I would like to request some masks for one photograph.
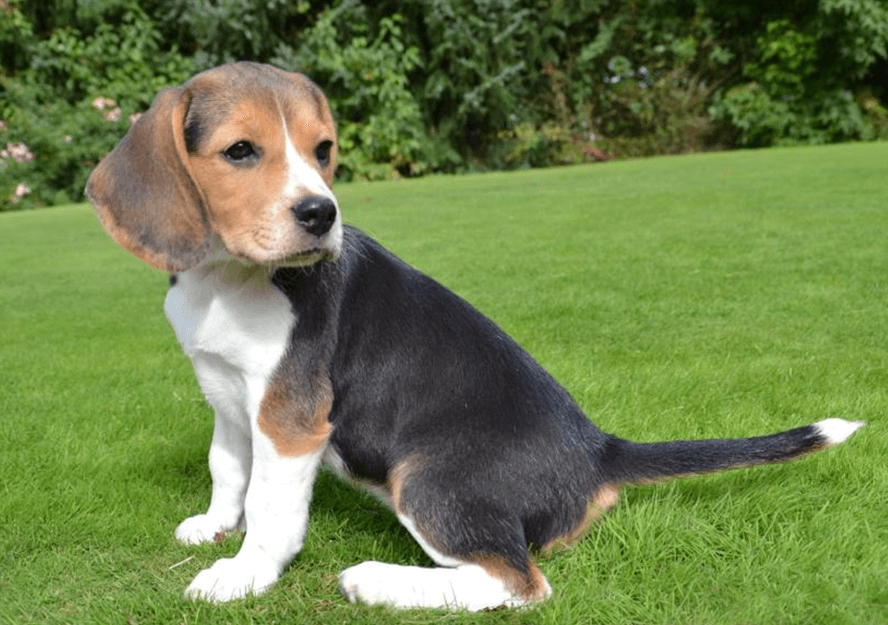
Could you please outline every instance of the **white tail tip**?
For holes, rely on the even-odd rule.
[[[856,421],[852,422],[839,418],[830,418],[813,424],[817,429],[827,444],[838,444],[843,442],[849,438],[853,433],[865,424],[863,421]]]

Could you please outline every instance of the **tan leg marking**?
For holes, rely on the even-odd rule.
[[[315,452],[325,444],[333,429],[327,418],[332,408],[333,396],[330,381],[324,376],[317,375],[312,386],[315,392],[310,395],[301,395],[278,380],[282,376],[277,376],[267,388],[261,403],[258,420],[259,429],[272,441],[278,454],[287,457],[301,456]]]
[[[526,603],[545,600],[551,590],[548,583],[532,558],[528,556],[526,573],[519,570],[499,555],[478,555],[469,557],[467,561],[479,566],[492,577],[501,580],[510,593]]]
[[[420,454],[414,454],[398,462],[389,472],[387,482],[387,487],[391,497],[391,505],[393,510],[398,514],[403,514],[401,507],[401,496],[405,483],[410,476],[421,467],[423,460]]]
[[[587,533],[592,524],[602,517],[605,512],[617,503],[619,496],[619,488],[616,484],[608,483],[600,487],[588,501],[586,512],[581,521],[571,530],[566,533],[551,540],[540,548],[543,554],[547,554],[569,548]]]

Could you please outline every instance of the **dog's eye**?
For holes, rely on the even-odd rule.
[[[330,162],[330,158],[333,141],[325,140],[318,144],[315,150],[315,155],[318,162],[321,167],[326,167]]]
[[[236,162],[242,161],[256,155],[257,153],[253,145],[247,141],[239,141],[231,146],[223,152],[224,156],[230,160]]]

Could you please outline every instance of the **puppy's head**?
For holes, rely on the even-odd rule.
[[[141,116],[123,140],[91,173],[86,192],[106,230],[124,247],[151,265],[172,273],[189,269],[204,260],[218,240],[229,254],[243,262],[281,266],[307,265],[339,254],[342,241],[342,222],[331,188],[336,159],[336,134],[328,104],[319,88],[304,76],[253,63],[235,63],[201,73],[181,86],[161,90],[148,112]]]

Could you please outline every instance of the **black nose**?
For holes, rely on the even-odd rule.
[[[329,231],[336,219],[336,206],[331,199],[320,196],[313,196],[301,200],[292,209],[299,225],[312,235],[321,236]]]

